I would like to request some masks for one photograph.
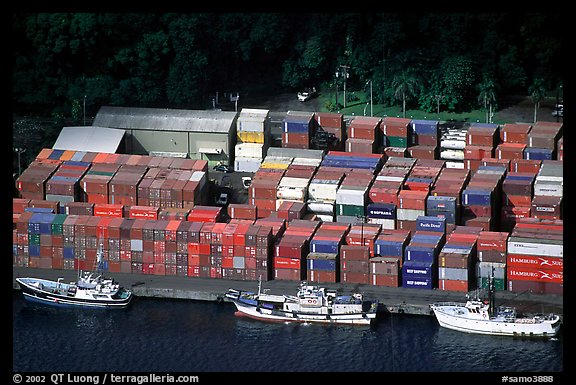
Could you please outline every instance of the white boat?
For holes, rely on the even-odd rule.
[[[101,271],[97,274],[93,272],[84,272],[80,271],[77,282],[64,283],[62,277],[55,281],[46,279],[30,277],[21,277],[15,278],[21,289],[25,299],[34,302],[64,307],[112,308],[123,308],[129,305],[133,297],[132,292],[122,287],[111,278],[104,277]],[[103,254],[101,246],[98,251],[98,256],[97,261],[100,266],[103,261]]]
[[[489,276],[489,301],[482,301],[478,297],[469,299],[464,303],[444,302],[434,303],[430,305],[441,327],[463,332],[493,335],[525,337],[553,337],[557,335],[561,326],[560,316],[555,314],[546,314],[527,316],[518,315],[514,307],[494,306],[494,289],[493,278]]]
[[[260,281],[257,293],[231,289],[226,293],[225,297],[234,303],[237,310],[235,314],[261,320],[281,322],[328,323],[370,325],[377,315],[378,302],[370,302],[364,301],[362,294],[356,293],[349,295],[337,295],[335,291],[313,285],[309,285],[304,280],[301,284],[296,296],[288,295],[275,295],[262,292]]]

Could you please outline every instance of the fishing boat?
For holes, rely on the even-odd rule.
[[[514,307],[504,306],[495,306],[495,296],[494,279],[492,274],[488,282],[488,300],[482,301],[477,295],[473,297],[467,295],[468,299],[465,303],[443,302],[434,303],[430,305],[441,327],[463,332],[493,335],[524,337],[553,337],[557,335],[561,326],[561,320],[559,315],[553,314],[519,315]]]
[[[269,294],[267,289],[262,290],[261,281],[259,281],[258,292],[252,292],[230,289],[224,296],[235,304],[237,310],[236,315],[244,316],[265,321],[315,323],[329,323],[363,325],[370,325],[377,315],[377,302],[364,301],[362,293],[355,293],[348,295],[337,295],[336,291],[314,285],[310,285],[305,281],[301,282],[300,287],[296,295],[279,295]]]
[[[30,277],[21,277],[15,278],[21,289],[25,299],[34,302],[66,307],[111,308],[123,308],[128,306],[133,297],[132,292],[120,286],[114,279],[103,276],[103,267],[104,263],[102,246],[100,245],[97,255],[97,262],[99,267],[97,272],[81,271],[78,272],[78,280],[74,282],[64,283],[63,278],[59,278],[55,281],[46,279]]]

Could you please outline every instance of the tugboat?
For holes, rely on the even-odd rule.
[[[103,253],[101,245],[99,246],[97,260],[99,267],[98,275],[92,272],[85,272],[79,271],[77,282],[64,283],[61,277],[56,281],[38,278],[15,278],[21,288],[25,299],[34,302],[64,307],[107,308],[123,308],[128,306],[133,297],[132,292],[122,287],[111,278],[107,278],[102,275]]]
[[[560,316],[556,314],[549,314],[526,316],[519,315],[514,307],[495,306],[495,291],[493,274],[489,278],[488,293],[489,301],[481,301],[479,297],[469,298],[465,303],[443,302],[434,303],[430,305],[439,323],[443,327],[462,332],[495,335],[525,337],[542,337],[551,338],[557,335],[561,326]]]
[[[370,325],[377,315],[377,302],[365,302],[362,294],[356,293],[349,295],[337,295],[335,291],[314,285],[310,285],[305,281],[301,282],[300,287],[296,295],[274,295],[263,292],[260,280],[257,293],[230,289],[224,296],[235,304],[237,310],[236,315],[244,316],[265,321],[315,323],[331,323],[361,325]]]

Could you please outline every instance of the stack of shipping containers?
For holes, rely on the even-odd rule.
[[[439,143],[440,139],[439,126],[439,122],[432,120],[412,120],[410,124],[412,136],[411,141],[411,145],[408,149],[408,152],[412,158],[423,159],[439,159]]]
[[[314,149],[344,151],[344,144],[346,140],[346,131],[344,119],[344,115],[339,113],[325,112],[318,112],[314,114],[317,126]]]
[[[329,222],[322,222],[314,234],[310,241],[309,253],[307,257],[307,280],[311,282],[330,282],[334,283],[339,281],[340,273],[340,248],[345,242],[345,237],[351,225],[345,223]]]
[[[247,109],[243,108],[239,114],[236,122],[237,126],[237,144],[235,145],[234,162],[234,170],[241,172],[256,172],[266,155],[271,140],[268,116],[269,110],[251,109]]]
[[[488,124],[474,123],[469,128],[466,134],[464,152],[464,167],[469,170],[477,170],[480,165],[483,158],[493,158],[495,149],[499,142],[499,126],[494,124]]]
[[[377,286],[398,287],[402,286],[401,274],[404,252],[410,240],[411,232],[406,230],[382,229],[378,235],[374,243],[374,257],[370,258],[370,283]]]
[[[355,117],[350,123],[347,130],[347,137],[344,148],[346,152],[352,152],[368,154],[376,152],[378,145],[378,140],[380,136],[380,129],[381,119],[373,117]]]
[[[314,135],[316,130],[316,121],[314,118],[314,113],[297,111],[288,111],[283,121],[282,134],[282,148],[290,148],[307,149],[311,148],[311,139]]]

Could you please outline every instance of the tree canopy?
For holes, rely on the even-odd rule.
[[[13,111],[18,114],[62,115],[79,117],[79,103],[86,102],[87,112],[94,114],[101,105],[203,109],[209,107],[214,93],[227,92],[256,95],[333,83],[336,69],[342,64],[350,67],[349,87],[363,88],[367,81],[373,81],[375,101],[393,104],[404,103],[433,111],[440,102],[445,109],[456,110],[479,106],[480,92],[486,93],[486,79],[490,79],[490,91],[530,95],[529,87],[537,81],[543,89],[554,91],[562,81],[562,16],[558,13],[516,13],[432,13],[428,14],[408,13],[188,13],[16,13],[12,15],[13,49]]]

